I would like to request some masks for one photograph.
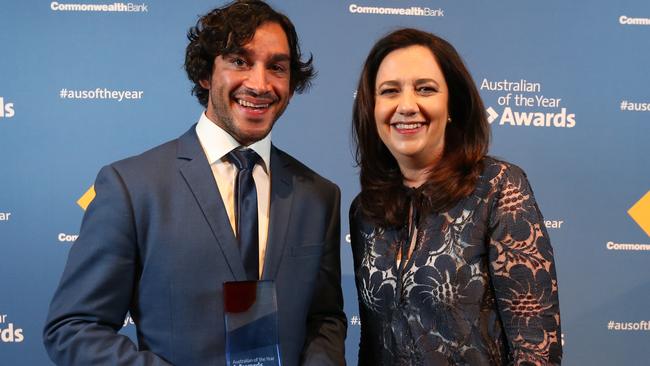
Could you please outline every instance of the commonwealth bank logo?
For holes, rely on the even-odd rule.
[[[71,3],[62,3],[54,1],[50,3],[50,8],[52,11],[65,12],[133,12],[137,13],[148,12],[148,4],[143,3],[139,4],[116,2],[108,4],[103,4]]]
[[[649,191],[627,211],[628,213],[633,220],[643,229],[648,236],[650,236],[650,191]]]
[[[92,202],[96,195],[94,188],[94,184],[78,199],[76,203],[85,211],[91,202]]]

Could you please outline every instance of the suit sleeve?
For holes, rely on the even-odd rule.
[[[496,193],[494,204],[490,217],[490,233],[489,241],[491,281],[494,287],[497,305],[509,345],[510,357],[514,365],[560,365],[562,356],[559,306],[558,291],[553,252],[542,218],[525,174],[519,168],[512,166],[505,171]]]
[[[51,303],[43,335],[45,347],[51,359],[58,365],[170,365],[166,361],[150,351],[139,351],[136,345],[126,336],[118,334],[133,298],[138,273],[137,238],[132,207],[126,187],[116,170],[111,167],[104,167],[99,173],[95,183],[96,197],[89,207],[83,219],[79,237],[72,246],[62,278]]]
[[[343,296],[341,286],[340,247],[340,190],[335,187],[329,214],[330,219],[326,235],[326,239],[315,289],[307,320],[307,338],[301,359],[301,365],[345,365],[345,358],[344,345],[347,329],[347,320],[343,310]]]

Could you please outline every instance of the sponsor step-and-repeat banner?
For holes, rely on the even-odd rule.
[[[350,137],[352,104],[362,63],[375,40],[397,27],[414,27],[438,34],[452,43],[463,57],[483,98],[492,131],[491,154],[521,166],[529,177],[551,238],[557,263],[565,365],[650,365],[650,87],[650,2],[640,0],[575,2],[549,1],[346,0],[324,1],[283,0],[270,3],[295,21],[303,51],[313,56],[318,75],[310,92],[296,96],[273,130],[273,142],[340,186],[342,193],[342,265],[345,308],[349,323],[346,353],[348,364],[356,364],[360,325],[353,272],[347,218],[348,206],[359,190]],[[94,197],[93,179],[102,166],[175,138],[198,120],[201,111],[183,69],[186,32],[200,16],[224,1],[115,2],[95,0],[33,1],[6,0],[0,7],[0,168],[0,365],[50,365],[40,336],[50,300],[62,272],[70,245],[75,242],[84,211]],[[127,315],[122,332],[135,339],[134,321]]]

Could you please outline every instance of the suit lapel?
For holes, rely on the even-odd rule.
[[[202,149],[195,131],[195,126],[192,126],[189,131],[179,138],[178,159],[183,160],[179,169],[189,188],[192,192],[206,219],[217,241],[235,279],[236,280],[246,280],[245,271],[235,236],[233,232],[212,172]]]
[[[281,152],[272,145],[271,152],[271,182],[269,224],[269,228],[262,279],[267,280],[275,279],[277,271],[283,257],[283,253],[285,249],[287,233],[291,222],[291,208],[294,195],[293,179],[288,166],[289,163],[281,156]]]

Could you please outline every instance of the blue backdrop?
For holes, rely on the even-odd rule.
[[[491,153],[526,169],[548,226],[556,256],[566,365],[650,365],[650,153],[650,3],[642,0],[545,1],[353,0],[279,0],[271,3],[295,22],[304,52],[312,52],[319,75],[310,93],[296,96],[272,133],[275,143],[342,187],[342,250],[343,284],[349,326],[347,357],[349,364],[355,365],[359,331],[346,210],[359,189],[350,140],[351,108],[362,63],[374,40],[400,26],[418,27],[448,39],[463,56],[484,99],[493,130]],[[201,107],[190,94],[191,85],[182,69],[187,30],[201,15],[222,2],[195,0],[181,2],[152,0],[137,4],[87,0],[36,1],[6,0],[0,6],[0,219],[0,365],[50,365],[41,342],[41,331],[49,302],[78,229],[88,192],[100,167],[178,136],[200,117]],[[123,331],[133,336],[135,327],[127,321]]]

